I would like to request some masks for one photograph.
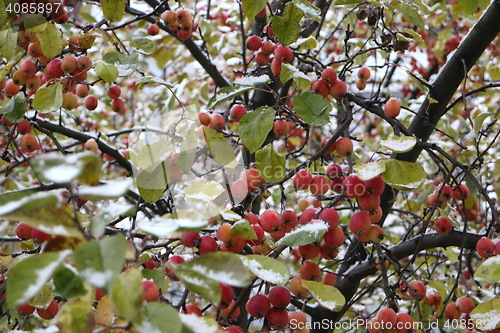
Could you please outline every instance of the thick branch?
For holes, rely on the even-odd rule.
[[[121,167],[125,168],[132,175],[132,167],[129,161],[116,149],[110,146],[106,143],[97,137],[91,135],[85,134],[79,131],[71,129],[62,125],[45,120],[41,118],[37,117],[37,118],[29,119],[33,121],[40,127],[52,132],[58,133],[74,139],[79,141],[83,143],[90,139],[95,139],[101,152],[105,153],[113,157]]]

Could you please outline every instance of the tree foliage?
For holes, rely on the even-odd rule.
[[[299,0],[287,1],[97,1],[7,0],[0,4],[0,229],[0,331],[31,331],[41,327],[68,332],[221,332],[289,331],[296,332],[368,331],[372,332],[415,331],[420,327],[473,332],[499,330],[500,224],[497,201],[500,191],[498,63],[500,1]]]

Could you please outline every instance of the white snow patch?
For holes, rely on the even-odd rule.
[[[283,238],[277,242],[277,245],[280,245],[284,239],[285,240],[288,237],[295,234],[304,232],[312,234],[314,237],[318,237],[320,233],[324,231],[326,232],[327,231],[329,227],[327,223],[325,221],[321,220],[311,220],[310,222],[299,227],[286,234],[285,234]]]
[[[213,333],[217,332],[217,326],[209,326],[209,323],[202,317],[200,317],[194,314],[180,314],[181,322],[182,320],[183,324],[193,331],[195,333]]]
[[[12,201],[9,202],[1,206],[0,207],[0,216],[8,215],[9,214],[15,211],[24,205],[24,204],[33,200],[41,199],[46,198],[50,196],[53,196],[53,194],[48,194],[42,192],[27,196],[18,200]]]
[[[286,277],[278,273],[271,270],[267,270],[258,262],[259,261],[246,259],[246,265],[251,271],[253,273],[261,279],[271,283],[279,285],[284,283],[285,281],[286,283]]]
[[[106,184],[98,186],[81,186],[78,190],[78,194],[82,196],[88,195],[89,196],[112,197],[118,197],[126,193],[131,186],[133,181],[132,179],[124,179],[117,181],[108,181]]]
[[[269,76],[265,74],[266,75],[247,77],[242,77],[238,78],[233,82],[238,85],[243,85],[250,86],[261,83],[269,82],[270,80]]]
[[[31,273],[36,276],[35,282],[28,287],[24,292],[23,296],[19,300],[24,302],[30,299],[38,293],[40,289],[46,281],[48,281],[55,269],[61,264],[62,260],[72,252],[69,250],[65,250],[60,252],[59,258],[57,260],[50,263],[46,266],[38,270],[35,270]]]
[[[80,274],[85,277],[85,280],[90,284],[100,288],[104,288],[113,278],[113,273],[110,271],[100,272],[102,271],[97,271],[91,268],[87,268],[81,271],[80,270]]]
[[[72,181],[79,175],[81,171],[80,167],[74,166],[62,165],[54,166],[47,169],[43,172],[44,177],[49,180],[55,183],[68,183]]]
[[[207,266],[201,265],[194,265],[190,268],[194,271],[211,279],[218,281],[222,283],[232,285],[232,286],[243,287],[247,284],[242,283],[242,279],[238,277],[238,272],[234,271],[233,272],[225,271],[210,270]]]
[[[135,326],[137,332],[142,333],[161,333],[163,332],[159,329],[155,327],[149,322],[145,320],[143,320],[140,324]]]
[[[494,310],[484,313],[478,313],[470,314],[471,318],[476,321],[476,323],[481,330],[483,331],[487,331],[494,330],[499,322],[500,322],[500,309],[494,309]]]

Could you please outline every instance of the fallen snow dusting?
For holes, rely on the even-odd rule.
[[[65,257],[72,252],[69,250],[61,251],[58,259],[50,263],[46,266],[38,270],[35,270],[31,273],[36,276],[36,281],[32,284],[28,286],[21,298],[24,302],[30,299],[39,292],[40,288],[51,276],[55,269],[59,266],[61,262]]]
[[[211,279],[230,285],[242,287],[246,286],[246,284],[241,282],[242,278],[238,278],[238,271],[224,271],[210,270],[207,266],[203,265],[193,265],[191,268],[192,270],[205,276]]]
[[[0,207],[0,216],[8,215],[9,214],[15,211],[24,205],[24,204],[33,200],[47,198],[50,196],[53,196],[53,194],[49,194],[41,192],[31,195],[27,196],[18,200],[14,200],[7,203],[1,206]]]
[[[209,326],[209,323],[202,317],[200,317],[194,314],[180,314],[181,322],[182,320],[183,324],[193,331],[195,333],[216,333],[217,331],[217,327],[215,326]]]
[[[410,150],[414,147],[416,143],[416,139],[415,138],[410,136],[405,136],[407,137],[392,137],[381,141],[381,145],[382,145],[388,148],[397,152],[405,152]]]
[[[340,304],[334,301],[330,301],[324,300],[319,297],[313,293],[312,292],[312,296],[316,299],[318,303],[327,308],[331,310],[334,310],[337,306],[341,305]]]
[[[270,80],[269,76],[265,74],[257,77],[256,76],[250,77],[243,77],[237,78],[234,82],[234,84],[247,86],[251,86],[256,84],[261,83],[269,82]]]
[[[61,165],[57,166],[54,166],[47,169],[43,172],[44,176],[49,180],[55,183],[68,183],[75,179],[79,175],[81,170],[78,166]]]
[[[499,322],[500,322],[500,309],[494,309],[490,311],[485,313],[475,313],[470,315],[471,318],[475,320],[478,327],[479,328],[484,331],[494,330]]]
[[[282,275],[278,273],[271,270],[266,270],[257,260],[253,260],[245,259],[247,264],[247,267],[257,276],[263,280],[264,280],[271,283],[280,285],[287,281],[283,281],[285,277]]]
[[[292,235],[303,232],[309,233],[314,237],[319,237],[320,233],[324,231],[328,230],[328,225],[325,221],[321,220],[311,220],[310,222],[299,227],[284,235],[282,239],[278,241],[278,245],[282,243],[286,238]]]
[[[482,263],[482,266],[496,265],[500,264],[500,255],[496,255],[496,256],[491,257],[486,260]]]
[[[163,333],[161,330],[154,326],[148,321],[147,320],[143,320],[140,324],[135,326],[135,327],[139,333]]]
[[[112,279],[113,278],[113,274],[111,271],[107,271],[103,272],[97,271],[91,268],[87,268],[79,272],[82,274],[81,275],[85,276],[85,280],[90,284],[100,288],[104,288]]]

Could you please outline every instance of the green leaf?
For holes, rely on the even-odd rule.
[[[126,4],[126,0],[102,0],[102,7],[103,13],[105,18],[112,22],[117,22],[121,20],[125,12]]]
[[[224,166],[235,166],[236,160],[236,156],[233,149],[224,136],[220,133],[210,128],[206,127],[204,129],[204,134],[205,138],[211,158],[218,163]]]
[[[412,29],[409,29],[405,31],[410,34],[415,40],[417,40],[420,45],[425,45],[425,42],[422,37],[419,33]]]
[[[184,189],[186,197],[192,200],[197,200],[205,202],[211,202],[221,195],[225,190],[220,184],[214,181],[209,181],[199,180],[201,181],[191,184]]]
[[[253,89],[253,87],[251,86],[228,86],[230,87],[225,87],[219,90],[210,100],[207,106],[208,109],[212,109],[216,106],[224,101],[225,101],[237,96],[246,91]]]
[[[251,226],[249,222],[245,220],[240,220],[233,225],[231,229],[231,233],[236,236],[240,236],[244,239],[246,240],[250,240],[257,239],[257,236],[254,230]]]
[[[273,30],[277,37],[279,41],[283,46],[287,46],[297,41],[301,30],[301,28],[299,24],[304,15],[303,11],[296,6],[293,1],[286,4],[284,12],[282,16],[273,16],[272,22]]]
[[[416,145],[417,141],[415,137],[409,136],[402,136],[404,137],[396,136],[392,136],[380,142],[382,146],[387,148],[394,152],[401,153],[407,152],[411,150]]]
[[[122,205],[115,203],[107,207],[100,209],[91,219],[89,228],[90,230],[90,234],[95,238],[99,238],[104,234],[106,226],[114,219],[121,215],[132,215],[135,210],[134,206],[130,205]]]
[[[286,83],[289,79],[294,79],[299,89],[303,90],[307,89],[310,85],[313,80],[308,76],[295,67],[289,64],[282,63],[281,66],[282,72],[281,70],[280,79],[282,83]]]
[[[272,258],[261,255],[246,255],[241,257],[241,259],[245,265],[254,275],[263,280],[277,285],[283,285],[287,283],[290,278],[290,274],[288,269],[285,263],[277,259]]]
[[[215,305],[218,305],[221,299],[221,288],[219,282],[215,280],[207,278],[203,273],[198,272],[190,270],[186,270],[188,271],[176,272],[177,276],[185,287],[192,292],[204,298],[209,301]],[[205,255],[201,256],[204,257]]]
[[[39,88],[35,94],[32,104],[33,108],[38,111],[43,112],[48,112],[56,110],[61,108],[63,101],[63,97],[62,84],[59,83],[51,84],[48,82]]]
[[[139,89],[148,84],[152,84],[153,83],[163,85],[167,87],[168,88],[173,89],[174,86],[171,84],[161,79],[155,77],[149,76],[144,76],[146,77],[142,77],[138,80],[137,80],[135,85],[137,89]]]
[[[245,15],[251,22],[253,22],[256,15],[266,6],[267,2],[267,0],[242,0],[242,8]]]
[[[390,159],[385,161],[386,169],[382,174],[384,181],[389,185],[399,190],[404,191],[412,190],[418,188],[426,176],[423,166],[420,164],[403,161],[399,161],[394,159]]]
[[[214,319],[207,316],[201,316],[183,314],[179,314],[180,318],[184,325],[183,333],[192,333],[190,332],[196,333],[200,332],[205,333],[223,333],[225,332],[219,329],[219,324]]]
[[[478,4],[479,6],[478,0],[458,0],[460,11],[462,14],[466,15],[470,15],[475,13],[478,9]]]
[[[398,0],[392,0],[389,5],[401,12],[408,20],[422,29],[425,29],[425,21],[424,19],[417,9],[412,6],[407,2],[402,1]]]
[[[57,268],[72,251],[66,250],[59,252],[52,252],[32,255],[19,262],[8,271],[8,276],[6,290],[7,304],[11,309],[27,302],[39,292],[43,286],[51,277],[53,273]]]
[[[476,325],[477,328],[483,331],[489,331],[499,327],[500,319],[499,313],[500,305],[500,298],[495,298],[488,301],[483,302],[479,304],[474,308],[470,314],[471,318]]]
[[[2,28],[6,25],[9,20],[9,18],[6,9],[6,3],[3,1],[1,1],[0,4],[0,28]],[[1,45],[2,45],[1,41],[0,44]],[[0,57],[2,57],[1,54]]]
[[[148,38],[137,38],[139,39],[135,39],[130,42],[130,46],[137,50],[139,50],[143,51],[143,53],[148,55],[154,52],[156,47],[156,43],[150,39]]]
[[[458,254],[454,249],[453,247],[446,247],[448,248],[444,248],[443,251],[446,255],[451,264],[455,264],[458,260]]]
[[[321,19],[321,10],[317,7],[305,0],[292,0],[293,4],[304,13],[305,16],[310,19],[319,22]]]
[[[111,180],[107,182],[103,185],[95,186],[83,186],[83,185],[78,188],[78,196],[85,199],[92,201],[108,200],[112,199],[116,199],[124,195],[128,191],[131,186],[133,181],[130,179],[119,179],[117,180]]]
[[[142,277],[140,270],[132,268],[129,268],[119,275],[111,290],[110,296],[115,313],[122,318],[132,322],[140,322],[142,315],[142,308],[144,300],[143,296]]]
[[[181,280],[185,276],[194,273],[199,274],[205,278],[233,286],[240,287],[246,287],[251,281],[251,277],[249,271],[241,261],[238,255],[230,252],[211,252],[184,263],[169,266]]]
[[[2,110],[3,115],[10,121],[14,123],[17,123],[23,120],[26,110],[26,98],[23,92],[19,92],[8,101],[5,105]]]
[[[75,274],[74,270],[69,268],[70,266],[60,265],[54,273],[54,277],[53,279],[56,292],[64,298],[70,298],[80,296],[86,293],[82,278],[76,274]]]
[[[168,171],[166,171],[169,165],[166,161],[156,166],[156,168],[151,171],[145,170],[139,170],[135,175],[135,181],[141,196],[146,202],[152,203],[156,201],[161,198],[168,185]]]
[[[93,303],[88,299],[78,298],[76,299],[71,299],[62,305],[58,315],[57,325],[61,332],[90,332],[92,331],[91,327],[94,322],[93,311]]]
[[[47,29],[48,23],[46,19],[43,15],[39,14],[30,14],[26,15],[23,15],[22,20],[24,24],[26,30],[30,32],[41,32]]]
[[[150,332],[173,333],[182,333],[182,323],[178,311],[171,306],[164,303],[156,302],[150,302],[145,305],[145,317],[143,321],[135,326],[138,332]]]
[[[316,38],[312,36],[310,36],[306,38],[300,38],[294,43],[290,45],[290,47],[295,48],[301,48],[305,49],[310,50],[314,49],[318,47],[318,43]],[[308,77],[311,81],[312,79]]]
[[[323,221],[316,220],[314,223],[310,223],[300,226],[292,231],[288,233],[281,239],[276,243],[279,245],[283,244],[289,247],[293,247],[302,245],[306,245],[320,241],[322,237],[328,229],[328,225]]]
[[[101,176],[102,160],[95,154],[89,153],[85,153],[80,156],[80,159],[83,165],[83,169],[77,179],[81,184],[93,185],[97,185],[99,183]],[[105,194],[103,197],[106,198]]]
[[[366,0],[335,0],[334,3],[335,6],[346,5],[356,4],[362,2]]]
[[[500,255],[497,255],[484,260],[474,274],[474,278],[481,280],[484,284],[489,282],[494,283],[500,281]]]
[[[294,97],[295,112],[306,122],[311,125],[316,126],[320,126],[328,124],[330,115],[329,114],[332,109],[332,105],[324,98],[321,95],[309,92],[305,92]]]
[[[491,114],[487,112],[483,112],[476,116],[474,120],[473,119],[474,124],[473,126],[475,135],[478,135],[481,129],[484,122]]]
[[[345,304],[345,298],[339,290],[335,287],[318,282],[313,281],[303,280],[302,285],[310,292],[312,297],[323,307],[332,311],[337,311],[341,309]]]
[[[59,202],[58,198],[55,194],[51,193],[41,192],[37,192],[26,190],[8,192],[0,195],[0,216],[5,216],[24,211],[46,206],[55,205]]]
[[[239,126],[239,131],[240,137],[243,143],[248,150],[253,153],[259,149],[265,141],[274,124],[274,119],[276,111],[270,107],[260,107],[244,115],[240,121]]]
[[[129,55],[121,53],[115,52],[108,52],[104,55],[103,59],[107,64],[114,65],[118,70],[119,76],[122,77],[128,76],[134,73],[134,72],[138,67],[138,54],[133,54]]]
[[[100,61],[96,63],[95,62],[94,69],[96,73],[96,74],[106,82],[110,84],[117,80],[119,73],[118,69],[115,66],[111,64],[107,64],[101,61]]]
[[[122,268],[125,257],[126,245],[125,237],[121,234],[107,237],[97,241],[93,240],[83,244],[76,248],[74,255],[75,266],[79,271],[81,276],[91,285],[101,288],[109,289],[113,284]]]
[[[260,172],[263,179],[270,182],[279,182],[285,177],[286,173],[286,156],[279,154],[274,151],[272,143],[271,143],[262,148],[257,150],[255,154],[256,162],[256,167]]]
[[[44,56],[50,59],[56,56],[62,52],[63,42],[63,37],[61,32],[53,23],[48,23],[46,29],[40,32],[36,32],[36,34],[40,43],[41,49]]]
[[[0,31],[0,58],[6,58],[7,60],[11,60],[14,56],[16,54],[17,42],[17,33],[16,33],[11,29],[5,29],[7,30]]]
[[[357,174],[360,179],[366,181],[374,178],[380,174],[381,174],[386,170],[385,161],[386,160],[382,160],[380,161],[372,162],[364,164],[357,164],[353,166],[353,167]]]

